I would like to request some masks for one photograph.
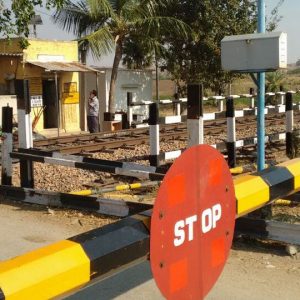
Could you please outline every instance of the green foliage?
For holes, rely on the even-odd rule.
[[[153,62],[153,55],[151,51],[149,51],[149,49],[142,36],[138,35],[133,35],[133,33],[130,37],[125,40],[123,51],[124,49],[124,54],[122,63],[130,69],[141,69],[146,68],[151,66]]]
[[[9,5],[6,7],[3,2],[3,0],[0,0],[0,30],[1,34],[7,37],[14,35],[28,37],[29,33],[29,23],[32,18],[35,14],[34,9],[37,6],[41,7],[44,6],[48,9],[55,7],[61,7],[64,1],[65,0],[45,0],[47,1],[39,0],[15,0],[9,1]]]
[[[284,73],[280,71],[275,71],[277,72],[270,72],[266,74],[266,91],[269,92],[277,92],[280,90],[280,86],[282,85],[285,78],[285,74]]]
[[[168,45],[168,50],[164,59],[168,70],[173,75],[173,79],[178,83],[182,82],[186,83],[191,82],[202,82],[206,88],[210,88],[216,92],[220,89],[224,91],[225,84],[229,82],[234,78],[233,74],[222,71],[221,66],[221,41],[225,35],[233,35],[247,33],[252,33],[256,27],[256,1],[246,0],[234,0],[224,1],[220,0],[208,1],[208,0],[193,2],[195,1],[174,0],[169,10],[169,13],[189,24],[197,36],[184,40],[175,36],[166,36],[165,40]]]
[[[110,0],[83,0],[75,1],[67,0],[64,6],[56,12],[54,19],[61,27],[77,35],[81,44],[84,43],[92,52],[94,56],[99,57],[110,52],[115,51],[114,61],[112,71],[111,83],[109,97],[109,110],[112,114],[115,110],[115,82],[117,77],[118,67],[125,51],[132,54],[125,58],[125,63],[134,68],[139,67],[144,67],[149,65],[154,52],[158,54],[162,47],[157,37],[172,33],[187,39],[188,26],[183,22],[171,16],[162,15],[163,12],[171,0],[124,0],[120,1]]]
[[[220,90],[224,91],[226,85],[239,75],[221,71],[221,52],[220,45],[222,38],[226,35],[231,35],[248,33],[252,33],[256,30],[257,22],[257,0],[234,0],[224,1],[220,0],[208,1],[210,0],[198,1],[170,0],[160,12],[166,16],[171,16],[181,20],[190,26],[195,34],[185,38],[168,33],[156,39],[156,43],[163,46],[159,53],[160,65],[164,65],[171,74],[173,79],[179,88],[179,93],[183,96],[186,92],[186,84],[189,82],[200,82],[204,83],[206,88],[210,88],[216,92]],[[130,46],[124,50],[125,54],[124,62],[128,67],[135,66],[142,67],[150,63],[151,53],[147,47],[142,44],[146,43],[143,35],[142,38],[131,41]],[[267,19],[268,26],[268,30],[274,30],[281,18],[279,15],[279,9],[285,0],[280,0],[272,10],[270,15]]]
[[[268,92],[272,92],[274,93],[280,91],[280,86],[284,86],[283,85],[285,79],[285,75],[284,73],[280,71],[275,71],[277,72],[271,72],[266,74],[266,91]],[[269,105],[276,105],[277,103],[277,97],[271,96],[267,96],[265,100],[266,104]]]

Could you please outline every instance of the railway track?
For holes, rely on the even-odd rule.
[[[140,128],[138,129],[131,129],[114,132],[105,132],[93,134],[85,134],[63,137],[51,138],[43,140],[38,140],[34,141],[34,147],[40,149],[60,152],[66,154],[76,154],[88,152],[102,151],[124,147],[136,146],[136,145],[149,143],[149,128]],[[167,141],[179,139],[186,139],[187,135],[186,124],[173,124],[171,125],[165,125],[161,126],[160,135],[160,141]],[[216,136],[226,131],[226,119],[218,119],[220,120],[206,121],[204,127],[205,135]],[[247,129],[250,127],[256,127],[256,116],[249,116],[247,117],[236,119],[236,126],[237,130]],[[266,116],[266,126],[271,127],[285,124],[285,114],[274,114],[272,115]],[[300,113],[295,113],[295,122],[300,121]]]

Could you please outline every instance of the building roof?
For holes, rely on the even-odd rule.
[[[118,71],[122,71],[137,72],[152,72],[156,70],[154,69],[149,68],[143,69],[129,69],[122,66],[120,66],[119,68],[118,66]],[[109,70],[108,71],[112,70],[112,67],[105,67],[107,66],[101,67],[97,66],[93,66],[91,67],[99,71],[105,71]]]
[[[60,72],[58,71],[69,72],[98,72],[98,70],[92,68],[82,64],[78,62],[47,62],[31,61],[27,61],[28,64],[34,65],[45,69],[46,70],[51,71],[55,71]]]

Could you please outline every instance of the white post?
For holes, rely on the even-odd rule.
[[[203,125],[204,125],[203,121],[203,117],[199,117],[199,119],[187,119],[188,140],[188,147],[191,147],[195,145],[203,144],[204,142],[204,134]]]
[[[128,92],[127,95],[127,104],[128,120],[129,127],[130,129],[133,121],[133,107],[132,105],[133,101],[133,97],[132,92]]]
[[[221,113],[224,109],[224,103],[223,99],[221,100],[219,100],[219,110]]]
[[[19,147],[27,149],[33,147],[32,128],[30,113],[31,113],[31,103],[29,93],[29,81],[24,79],[23,86],[18,91],[17,96],[21,103],[23,103],[22,107],[18,111],[18,131]],[[34,188],[34,183],[33,162],[26,160],[20,160],[20,172],[21,186],[28,188]]]
[[[182,103],[178,102],[176,104],[176,115],[179,116],[181,115],[181,104]]]
[[[32,125],[31,118],[30,114],[27,114],[25,110],[21,109],[18,109],[18,132],[19,138],[18,136],[19,143],[19,147],[22,148],[28,149],[33,147],[33,142]]]
[[[187,123],[188,137],[188,147],[191,147],[195,145],[204,144],[204,137],[203,106],[203,86],[200,84],[189,84],[188,88]]]
[[[250,102],[251,100],[250,107],[250,108],[254,109],[255,107],[255,98],[254,89],[252,88],[250,88],[250,92],[248,93],[253,97],[249,98],[251,99]]]

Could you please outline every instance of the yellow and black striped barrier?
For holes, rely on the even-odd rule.
[[[147,182],[140,182],[129,184],[117,185],[112,187],[100,188],[89,189],[78,191],[74,191],[69,193],[73,195],[88,196],[98,194],[102,194],[110,192],[119,191],[125,191],[132,190],[149,187],[155,187],[160,185],[162,181],[149,181]]]
[[[275,200],[283,197],[298,190],[300,187],[300,159],[293,159],[295,160],[288,161],[267,169],[261,172],[242,176],[235,179],[234,180],[235,193],[237,201],[237,217],[239,217],[255,210]]]
[[[151,210],[122,220],[106,226],[42,248],[4,262],[0,262],[0,300],[9,299],[19,300],[30,299],[47,299],[59,296],[85,285],[92,279],[96,278],[138,259],[147,259],[149,255]],[[295,159],[256,173],[234,179],[234,183],[237,205],[236,218],[242,216],[296,191],[300,188],[300,159]]]
[[[255,172],[257,169],[257,165],[255,164],[250,164],[248,165],[240,166],[233,168],[230,169],[230,171],[232,175],[236,175],[246,173]],[[265,168],[269,168],[271,166],[267,164],[266,163]]]
[[[4,262],[0,262],[0,300],[21,300],[48,299],[62,295],[86,284],[93,279],[143,257],[146,259],[149,252],[149,225],[148,221],[149,217],[141,215],[137,215],[120,221],[102,228],[93,230],[89,232],[79,235],[33,251]]]

